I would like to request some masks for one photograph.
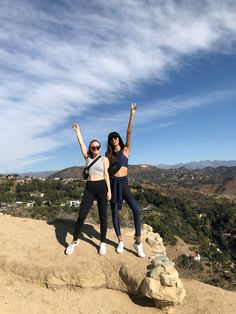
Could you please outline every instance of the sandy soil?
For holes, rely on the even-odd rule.
[[[85,226],[83,239],[72,256],[66,256],[63,251],[72,238],[73,221],[58,221],[51,224],[42,221],[4,216],[0,216],[0,242],[1,246],[0,259],[0,314],[25,313],[111,313],[115,314],[122,313],[144,313],[163,313],[154,307],[152,301],[145,298],[136,297],[120,291],[108,289],[109,285],[118,286],[120,273],[116,273],[122,264],[128,265],[143,277],[147,271],[148,257],[144,259],[138,258],[132,248],[133,241],[130,230],[124,230],[126,249],[122,256],[115,253],[115,238],[113,230],[108,231],[108,252],[106,256],[99,256],[97,252],[99,241],[99,234],[96,226],[90,225]],[[174,313],[179,314],[230,314],[236,313],[236,293],[226,291],[192,280],[183,280],[187,293],[186,297],[181,305],[177,307]],[[147,256],[151,254],[151,249],[145,245]],[[83,277],[77,276],[83,271]]]
[[[181,239],[182,238],[176,237],[177,241],[176,245],[172,246],[173,245],[167,245],[166,248],[167,256],[172,260],[174,260],[179,256],[183,254],[189,255],[191,254],[191,250],[189,248],[191,245],[188,244]]]

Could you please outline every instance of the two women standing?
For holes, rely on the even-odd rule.
[[[133,213],[135,229],[135,240],[134,247],[139,257],[145,257],[141,241],[141,219],[140,210],[130,191],[128,184],[128,160],[131,144],[132,121],[137,108],[135,103],[132,103],[126,137],[126,143],[124,144],[121,137],[117,132],[113,132],[108,135],[108,140],[106,156],[101,158],[94,163],[89,170],[89,176],[81,204],[79,216],[75,228],[73,241],[66,250],[66,254],[72,254],[79,241],[78,236],[89,211],[95,199],[98,201],[98,208],[101,227],[101,242],[99,252],[101,255],[106,254],[106,247],[105,242],[107,227],[107,200],[110,200],[113,224],[118,240],[118,245],[116,249],[117,253],[123,253],[124,243],[121,233],[119,221],[119,212],[122,208],[123,199],[129,206]],[[91,141],[88,152],[85,146],[77,124],[74,124],[73,127],[77,134],[82,153],[88,165],[99,156],[100,145],[99,141],[95,140]],[[108,173],[109,166],[110,180]]]

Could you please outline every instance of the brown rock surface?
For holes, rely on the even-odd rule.
[[[133,241],[131,236],[125,235],[125,249],[124,254],[119,255],[115,252],[116,240],[113,230],[109,230],[108,235],[107,255],[99,256],[97,251],[99,242],[97,227],[87,224],[84,230],[84,238],[71,256],[66,256],[64,252],[66,244],[72,240],[73,221],[57,221],[50,225],[42,221],[4,216],[0,216],[0,242],[1,246],[0,259],[0,314],[23,313],[115,313],[163,313],[153,306],[152,300],[131,295],[140,285],[147,272],[148,257],[144,259],[138,258],[132,247]],[[236,294],[194,281],[183,281],[187,291],[187,295],[182,304],[177,307],[174,313],[178,314],[217,313],[231,314],[236,312]],[[153,249],[144,243],[145,253],[150,256]],[[123,234],[129,234],[130,230],[126,229]]]

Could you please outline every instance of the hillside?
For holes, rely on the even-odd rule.
[[[71,257],[64,255],[65,246],[71,239],[71,233],[73,229],[73,222],[64,220],[56,221],[49,224],[43,221],[5,216],[0,216],[1,230],[0,279],[0,306],[2,314],[21,313],[96,313],[129,313],[133,314],[140,313],[164,313],[155,307],[149,299],[125,293],[125,289],[134,285],[147,271],[148,258],[140,259],[133,253],[131,229],[124,229],[126,249],[124,255],[116,255],[115,250],[115,238],[113,230],[108,231],[108,254],[102,257],[97,254],[98,236],[96,225],[86,224],[84,236],[79,246]],[[223,290],[192,280],[183,280],[187,294],[182,304],[176,307],[175,314],[219,313],[230,314],[236,313],[236,293]],[[146,256],[150,256],[152,249],[145,243]]]
[[[161,169],[151,165],[129,165],[129,177],[131,181],[140,182],[146,181],[161,184],[166,184],[196,190],[210,195],[214,195],[220,197],[226,197],[233,200],[236,199],[236,166],[230,167],[221,166],[216,168],[208,167],[202,169],[190,170],[183,167],[176,169]],[[51,175],[49,178],[82,178],[82,171],[83,167],[71,167],[62,170]]]
[[[131,190],[141,209],[142,221],[152,226],[155,232],[159,233],[167,243],[175,245],[177,236],[190,245],[193,251],[197,250],[202,257],[200,265],[188,265],[196,274],[196,278],[208,284],[227,289],[235,289],[236,285],[235,277],[236,245],[235,225],[236,221],[236,208],[235,202],[217,195],[210,196],[196,189],[168,183],[155,183],[145,180],[140,183],[131,180],[130,185]],[[48,179],[14,178],[0,178],[0,211],[15,216],[38,219],[52,220],[58,217],[62,218],[73,219],[77,216],[78,208],[84,188],[85,181],[78,179],[64,179],[58,180]],[[133,217],[125,202],[120,217],[120,222],[123,227],[130,227],[133,223]],[[95,223],[99,221],[96,206],[88,213]],[[179,268],[186,268],[186,262],[184,257],[178,261]],[[108,212],[108,222],[110,227],[112,226],[110,209]],[[148,171],[149,166],[144,166],[142,172]]]
[[[56,178],[82,178],[82,173],[83,167],[82,167],[74,166],[76,167],[72,167],[66,168],[51,175],[48,177],[53,179]]]
[[[172,165],[162,164],[158,164],[157,167],[164,169],[174,169],[182,167],[193,170],[198,169],[202,169],[208,167],[215,167],[224,166],[229,167],[236,166],[236,160],[206,160],[202,161],[195,161],[184,163],[180,163]]]

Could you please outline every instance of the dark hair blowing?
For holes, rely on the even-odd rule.
[[[87,154],[89,158],[93,158],[93,155],[91,151],[91,145],[94,141],[95,142],[99,143],[100,148],[101,146],[100,140],[99,142],[97,139],[93,139],[95,140],[90,141],[89,146],[87,152]]]
[[[117,136],[119,139],[119,144],[122,150],[125,146],[121,137],[119,134],[120,133],[115,132],[111,132],[108,136],[107,146],[107,150],[105,156],[110,160],[112,155],[114,151],[114,146],[111,144],[109,139],[113,137],[113,136]]]

